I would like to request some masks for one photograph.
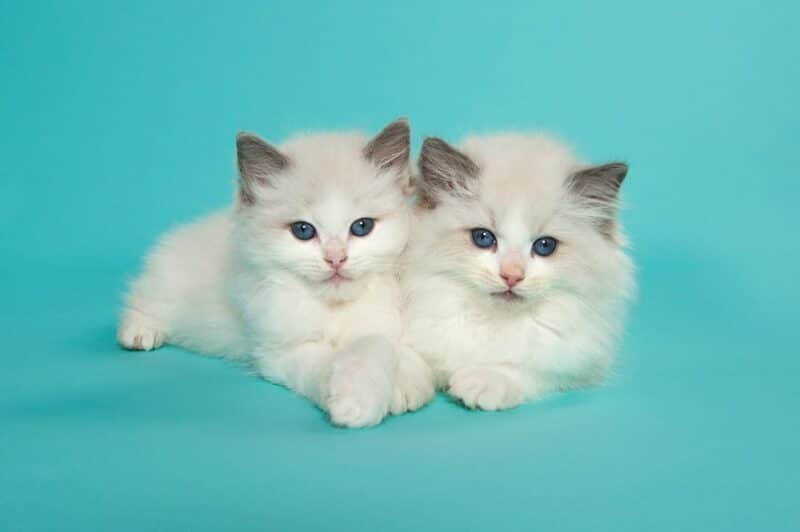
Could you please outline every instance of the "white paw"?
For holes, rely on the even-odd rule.
[[[391,399],[392,387],[391,373],[387,370],[385,364],[372,360],[367,356],[351,356],[336,363],[330,376],[326,406],[333,424],[344,427],[356,428],[376,425],[387,415]]]
[[[510,408],[519,405],[524,399],[523,391],[518,381],[509,376],[504,371],[487,367],[473,367],[459,370],[452,375],[449,382],[449,393],[469,408],[476,408],[484,410],[497,410]]]
[[[402,357],[398,364],[395,379],[392,402],[390,408],[391,413],[395,415],[417,410],[433,399],[435,392],[433,375],[429,366],[417,355]]]
[[[137,311],[129,310],[124,313],[124,315],[118,331],[117,338],[120,345],[129,350],[141,350],[148,351],[160,347],[165,342],[165,333],[160,329],[155,320]]]

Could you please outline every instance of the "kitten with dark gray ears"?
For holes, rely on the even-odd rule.
[[[406,295],[404,349],[406,354],[399,368],[396,395],[420,390],[420,379],[430,379],[468,407],[489,410],[508,408],[552,392],[595,385],[605,378],[612,364],[613,347],[621,329],[626,302],[634,291],[633,269],[617,215],[619,190],[628,170],[623,162],[588,167],[576,159],[564,145],[546,136],[499,134],[468,139],[458,150],[438,138],[426,138],[421,152],[418,206],[406,257],[403,284]],[[427,372],[419,367],[419,356],[429,364]]]
[[[401,294],[396,266],[407,242],[409,227],[409,126],[403,118],[392,123],[372,139],[358,133],[314,134],[294,137],[278,149],[253,134],[239,134],[237,141],[239,175],[238,194],[232,210],[215,214],[167,234],[150,254],[143,274],[131,285],[117,336],[126,349],[152,350],[167,342],[201,352],[249,359],[265,378],[295,390],[328,411],[333,423],[352,428],[376,424],[392,409],[399,412],[409,407],[393,405],[393,390],[401,325]]]

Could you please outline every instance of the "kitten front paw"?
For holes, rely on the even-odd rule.
[[[412,356],[404,357],[398,364],[393,391],[393,396],[390,408],[391,413],[395,415],[417,410],[433,399],[435,392],[433,375],[429,366],[417,355],[413,354]]]
[[[488,367],[472,367],[459,370],[452,375],[449,382],[449,394],[458,399],[468,408],[485,410],[490,411],[510,408],[521,404],[524,398],[523,390],[519,382],[511,377],[504,371]]]
[[[147,351],[159,348],[164,343],[166,335],[161,329],[155,320],[138,311],[132,310],[127,310],[124,315],[117,334],[117,339],[120,345],[125,348],[131,350],[140,350]]]
[[[376,425],[387,415],[392,395],[391,375],[382,364],[376,364],[367,357],[358,356],[343,360],[334,367],[329,382],[329,392],[326,405],[332,423],[341,427],[358,428]]]

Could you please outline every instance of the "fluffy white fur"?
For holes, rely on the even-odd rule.
[[[288,386],[328,411],[334,424],[356,428],[378,423],[391,409],[399,412],[422,405],[424,398],[415,399],[412,385],[393,397],[398,342],[401,331],[401,293],[397,276],[398,259],[405,247],[409,231],[408,168],[408,125],[402,120],[389,125],[372,143],[374,153],[365,154],[370,138],[354,133],[315,134],[293,138],[278,150],[252,136],[239,136],[240,195],[232,208],[168,233],[150,254],[144,271],[129,290],[118,334],[119,342],[127,348],[149,350],[168,342],[201,352],[250,359],[266,379]],[[347,259],[339,273],[351,280],[331,282],[332,268],[325,260],[325,250],[331,243],[343,245]],[[301,220],[315,225],[318,235],[305,242],[292,236],[289,224]],[[363,216],[377,219],[373,232],[361,238],[349,234],[350,224]]]
[[[469,407],[492,410],[508,408],[551,392],[594,385],[602,380],[611,368],[613,348],[623,319],[625,302],[634,289],[633,271],[616,218],[615,198],[580,193],[569,178],[586,167],[560,143],[545,136],[499,134],[468,139],[458,151],[433,138],[463,159],[449,166],[432,142],[426,141],[421,158],[421,201],[409,241],[403,282],[407,300],[405,343],[408,349],[421,355],[431,367],[436,384]],[[514,298],[495,295],[508,289],[500,274],[500,263],[511,256],[523,257],[524,279],[514,288]],[[497,235],[496,249],[480,249],[471,242],[471,228],[486,227]],[[547,257],[531,255],[532,241],[541,236],[555,237],[559,242],[555,253]],[[411,378],[399,381],[401,387],[415,382]],[[466,175],[470,164],[474,164],[475,176]],[[415,369],[420,377],[425,370]]]

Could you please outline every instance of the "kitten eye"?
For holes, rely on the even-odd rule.
[[[291,232],[297,239],[302,240],[308,240],[312,239],[316,235],[316,231],[315,227],[311,224],[307,222],[303,221],[296,221],[290,225]]]
[[[365,217],[357,220],[351,224],[350,231],[354,236],[361,237],[368,235],[373,229],[376,221],[372,218]]]
[[[547,236],[545,237],[541,237],[534,241],[532,248],[533,253],[540,256],[545,257],[551,255],[555,250],[557,246],[558,242],[555,238]]]
[[[496,242],[496,238],[494,234],[487,229],[483,228],[475,228],[471,230],[471,234],[473,242],[476,246],[483,249],[492,247]]]

